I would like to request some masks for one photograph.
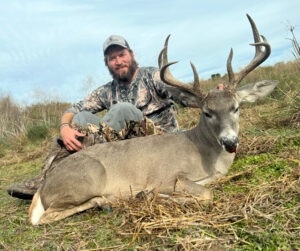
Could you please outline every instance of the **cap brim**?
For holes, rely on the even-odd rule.
[[[121,47],[125,49],[128,49],[128,47],[123,45],[124,44],[116,43],[111,43],[113,44],[109,44],[104,51],[104,55],[106,52],[111,46],[116,45]]]

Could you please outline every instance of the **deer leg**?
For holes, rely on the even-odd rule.
[[[150,190],[144,190],[139,192],[134,196],[138,199],[145,199],[149,201],[153,199],[154,197],[165,198],[170,198],[174,191],[174,183],[173,185],[165,186],[159,186],[154,188]]]
[[[39,220],[38,224],[45,224],[60,220],[68,217],[74,214],[90,209],[90,208],[99,207],[107,204],[108,202],[105,198],[101,197],[95,197],[78,206],[75,206],[71,208],[66,209],[58,208],[48,208],[43,214]]]
[[[196,196],[202,200],[212,200],[212,196],[213,196],[212,192],[204,186],[198,184],[193,181],[192,181],[185,177],[178,177],[175,186],[175,192],[185,192]]]

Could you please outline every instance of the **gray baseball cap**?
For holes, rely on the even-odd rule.
[[[117,35],[112,35],[106,39],[103,45],[103,53],[105,54],[107,49],[111,46],[113,45],[117,45],[122,47],[125,48],[130,49],[129,45],[125,39],[121,36]]]

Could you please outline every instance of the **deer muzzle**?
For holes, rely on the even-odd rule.
[[[238,138],[236,137],[229,137],[231,138],[226,137],[222,137],[221,139],[220,137],[220,143],[224,150],[225,150],[230,153],[236,153],[238,145]]]

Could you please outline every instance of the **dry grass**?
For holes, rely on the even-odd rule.
[[[26,126],[23,122],[25,119],[24,114],[22,114],[21,109],[15,104],[13,102],[10,96],[6,96],[8,97],[0,97],[0,138],[4,138],[11,137],[18,135],[21,133],[25,132],[26,128]]]
[[[300,69],[300,47],[296,38],[294,34],[295,27],[291,26],[290,29],[290,30],[292,37],[290,40],[291,40],[293,48],[293,54],[297,63],[299,71]]]
[[[24,108],[19,106],[13,102],[10,96],[5,97],[0,97],[0,140],[9,140],[13,138],[17,138],[24,137],[30,128],[34,126],[45,125],[49,127],[58,125],[62,114],[71,105],[67,103],[56,102],[40,103],[31,105]]]

